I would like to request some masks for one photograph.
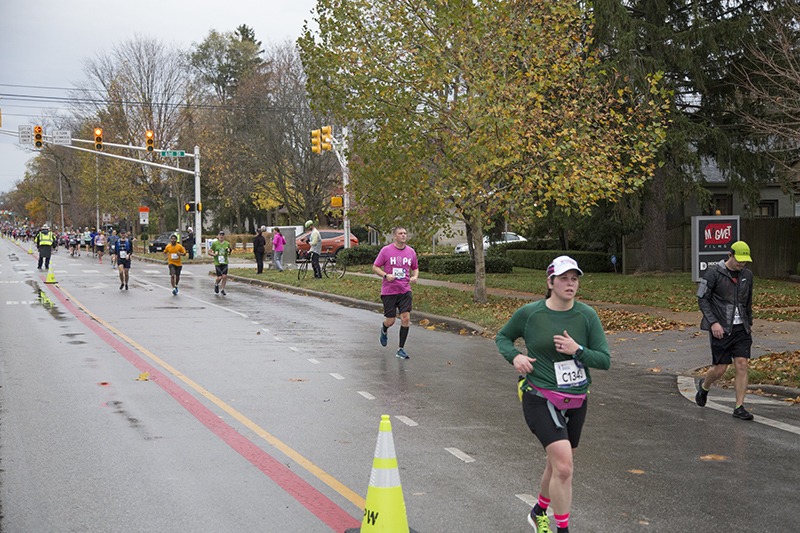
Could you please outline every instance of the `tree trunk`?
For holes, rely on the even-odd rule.
[[[488,299],[486,287],[485,259],[483,251],[483,233],[480,215],[479,215],[467,222],[472,235],[472,240],[474,249],[475,281],[474,301],[481,304],[487,303]]]
[[[645,223],[642,246],[640,254],[638,272],[654,272],[670,270],[667,251],[667,228],[666,205],[666,194],[663,173],[664,169],[657,169],[647,189],[643,205]]]

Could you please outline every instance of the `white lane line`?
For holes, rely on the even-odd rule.
[[[270,332],[270,330],[266,328],[262,328],[262,331],[266,332]]]
[[[99,273],[99,270],[82,270],[82,272],[87,274],[92,273]]]
[[[181,298],[188,298],[197,301],[206,305],[215,307],[232,313],[244,318],[248,318],[248,315],[231,309],[223,306],[218,305],[208,301],[183,293],[181,293]],[[148,285],[161,288],[167,290],[171,290],[171,287],[152,282],[139,279],[134,280],[144,285]]]
[[[409,426],[418,426],[418,423],[408,417],[402,415],[398,415],[394,418],[396,418],[404,423]]]
[[[22,283],[22,281],[18,280],[8,280],[4,281],[0,281],[0,283],[7,284],[15,284]]]
[[[317,360],[312,358],[307,360],[313,364],[321,364],[321,362]]]
[[[345,378],[345,377],[337,373],[330,373],[331,376],[338,380],[344,380]]]
[[[457,448],[445,448],[445,450],[452,454],[466,463],[470,463],[475,462],[475,459],[466,454]]]
[[[251,321],[251,324],[259,325],[259,322],[255,321]]]
[[[694,378],[687,376],[678,376],[677,382],[678,388],[681,394],[693,403],[695,402],[696,387]],[[752,421],[755,422],[799,435],[800,435],[800,427],[773,420],[757,414]],[[708,400],[706,407],[730,414],[732,411],[732,407],[727,405],[723,405],[714,401]],[[751,398],[747,398],[747,403],[755,403]]]
[[[368,400],[374,400],[377,398],[374,396],[366,391],[357,391],[359,395],[360,395],[367,399]]]
[[[295,352],[298,352],[299,350],[299,348],[293,347],[290,346],[289,349]]]
[[[274,335],[275,340],[281,342],[284,340],[280,337],[276,335]]]
[[[539,497],[528,494],[516,494],[515,496],[527,504],[531,507],[535,506],[536,503],[538,503],[538,498]]]
[[[162,272],[158,270],[154,270],[150,269],[151,270],[142,270],[142,272],[150,274],[158,274]]]

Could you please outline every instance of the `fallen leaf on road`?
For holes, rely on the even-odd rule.
[[[670,349],[669,352],[675,352],[678,350],[674,349]]]
[[[726,456],[718,455],[714,454],[711,454],[700,457],[701,460],[712,461],[724,461],[728,459],[728,457]]]
[[[661,372],[662,368],[660,367],[656,367],[647,370],[654,372]]]
[[[426,329],[433,330],[435,330],[435,326],[431,325],[433,326],[427,326]]]
[[[256,334],[259,335],[262,333],[259,331],[257,331]]]
[[[654,349],[651,351],[656,352],[660,351],[658,350],[660,349]]]
[[[642,474],[646,473],[642,470],[638,469],[633,469],[628,471],[631,473],[636,474]]]
[[[293,382],[304,382],[309,381],[309,379],[297,378],[290,378],[286,381]]]
[[[431,322],[427,319],[424,319],[419,322],[421,326],[422,325],[425,326]]]

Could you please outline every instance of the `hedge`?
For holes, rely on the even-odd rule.
[[[383,246],[376,245],[360,244],[359,245],[348,249],[343,249],[339,252],[339,256],[347,265],[360,265],[373,264]]]
[[[539,270],[546,270],[552,260],[561,255],[568,255],[577,261],[580,267],[583,272],[608,272],[613,271],[613,265],[611,262],[611,255],[607,253],[597,252],[550,250],[527,250],[511,249],[506,252],[508,258],[512,260],[514,266],[534,269]]]
[[[420,270],[436,274],[470,274],[475,272],[475,268],[473,260],[467,254],[454,254],[452,255],[430,255],[420,256],[418,259]],[[513,270],[513,261],[507,258],[497,257],[485,257],[485,264],[486,273],[511,273]]]

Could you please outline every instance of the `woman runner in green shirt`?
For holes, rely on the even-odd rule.
[[[575,301],[581,271],[576,261],[568,256],[559,256],[547,268],[547,292],[544,300],[528,304],[519,309],[497,335],[496,343],[500,352],[520,373],[520,392],[525,420],[546,451],[546,466],[542,477],[538,502],[528,516],[528,521],[538,533],[551,533],[546,513],[548,506],[552,504],[558,533],[569,533],[569,518],[572,496],[573,456],[579,442],[587,407],[586,396],[591,379],[588,368],[609,369],[610,356],[604,330],[595,311],[585,304]],[[527,354],[520,353],[513,345],[518,338],[524,338]]]

